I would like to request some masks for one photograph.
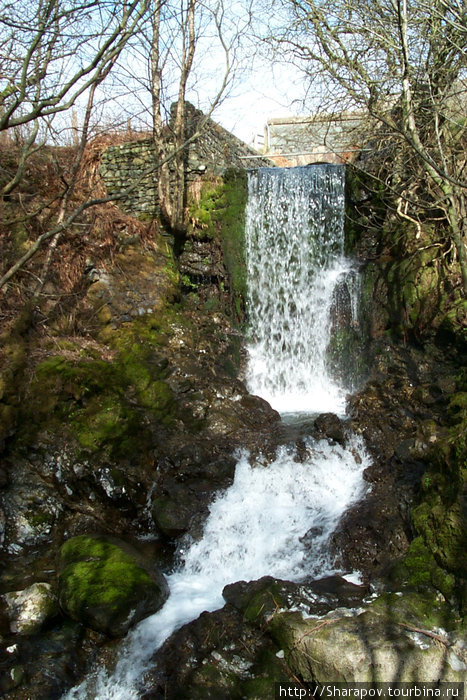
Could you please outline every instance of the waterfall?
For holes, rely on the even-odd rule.
[[[346,448],[305,437],[300,456],[293,445],[279,447],[274,462],[250,461],[248,454],[240,454],[232,486],[213,500],[201,539],[180,552],[180,564],[167,578],[171,593],[162,610],[138,624],[123,644],[115,670],[110,674],[104,669],[95,670],[79,687],[72,689],[65,697],[98,700],[136,700],[152,655],[174,630],[205,612],[223,607],[222,591],[225,585],[240,580],[252,580],[268,575],[297,582],[335,572],[328,551],[328,541],[344,511],[363,494],[362,471],[370,464],[360,438],[353,437]],[[327,352],[331,334],[333,308],[336,315],[342,305],[356,313],[350,289],[357,286],[354,271],[343,255],[344,171],[340,166],[316,166],[288,170],[266,169],[250,174],[247,216],[247,246],[251,340],[249,346],[248,384],[251,391],[263,396],[284,413],[327,411],[344,411],[345,390],[333,376]],[[347,274],[353,282],[343,286]]]
[[[266,168],[250,173],[248,202],[246,214],[246,243],[248,274],[248,311],[251,329],[249,352],[248,387],[250,391],[263,397],[282,413],[306,412],[310,413],[331,411],[341,414],[345,413],[345,395],[348,387],[337,382],[333,375],[327,352],[332,328],[330,314],[336,303],[336,291],[353,271],[352,264],[344,257],[344,196],[345,166],[321,164],[288,169]],[[355,310],[355,295],[351,302]]]

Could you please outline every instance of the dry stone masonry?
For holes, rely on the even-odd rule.
[[[158,211],[157,180],[157,153],[152,137],[111,147],[103,153],[100,173],[110,195],[118,195],[129,186],[134,185],[128,196],[121,201],[121,206],[129,213],[140,218],[149,220],[155,217]],[[206,173],[221,175],[229,168],[247,169],[274,165],[268,158],[258,157],[257,153],[236,137],[212,120],[208,119],[200,136],[187,147],[186,160],[187,182],[193,181],[197,177]],[[187,103],[187,137],[194,133],[198,124],[204,117],[203,113]]]

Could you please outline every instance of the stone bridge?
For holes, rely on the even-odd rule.
[[[339,163],[348,162],[359,150],[359,133],[365,116],[360,112],[343,112],[338,114],[322,114],[306,117],[273,118],[267,121],[264,133],[264,154],[278,165],[283,166],[292,166],[323,162]]]

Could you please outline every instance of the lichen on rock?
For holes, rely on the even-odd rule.
[[[436,682],[443,681],[458,682],[464,680],[466,667],[461,641],[463,633],[457,628],[446,606],[440,608],[432,598],[406,592],[403,596],[385,594],[362,609],[352,610],[341,609],[319,618],[305,619],[298,613],[285,612],[277,614],[272,620],[269,631],[273,638],[286,652],[286,660],[293,672],[306,682],[322,685],[330,681],[351,683],[358,682],[384,683],[393,682]],[[449,654],[455,646],[454,660]]]
[[[42,582],[38,582],[21,591],[12,591],[7,593],[2,596],[4,602],[6,606],[6,614],[9,619],[10,631],[15,634],[28,635],[34,634],[39,632],[43,624],[58,614],[58,602],[54,591],[50,583]]]

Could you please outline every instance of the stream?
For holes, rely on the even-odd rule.
[[[335,572],[328,550],[329,539],[345,510],[363,495],[365,487],[362,474],[370,461],[359,438],[353,436],[346,447],[319,440],[304,438],[304,449],[298,457],[295,445],[279,447],[273,463],[261,458],[252,463],[247,453],[240,450],[233,484],[215,497],[200,540],[187,543],[179,553],[179,565],[167,577],[171,595],[162,609],[135,627],[122,643],[115,669],[92,671],[82,684],[68,692],[65,698],[85,698],[129,700],[137,697],[152,655],[175,630],[205,612],[223,607],[223,586],[241,580],[254,580],[266,575],[293,581],[317,579]],[[246,237],[250,331],[248,350],[247,386],[250,392],[266,399],[289,423],[329,411],[344,416],[348,387],[336,379],[326,357],[331,334],[331,314],[336,302],[336,290],[346,282],[353,316],[359,301],[351,295],[356,272],[351,261],[344,257],[344,166],[316,165],[290,169],[260,169],[249,174]],[[312,532],[313,546],[310,550],[307,534]]]

